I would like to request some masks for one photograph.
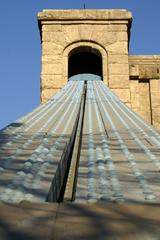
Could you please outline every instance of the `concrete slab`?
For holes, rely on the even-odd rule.
[[[67,240],[74,239],[79,240],[83,239],[90,240],[98,239],[103,240],[135,240],[160,239],[160,217],[160,205],[144,204],[61,204],[57,216],[55,226],[52,239],[56,239],[60,240],[63,239]]]
[[[115,203],[103,204],[90,204],[60,203],[62,204],[36,203],[23,202],[20,204],[15,205],[11,204],[0,204],[0,240],[42,240],[59,240],[64,239],[75,240],[80,240],[84,239],[91,240],[98,239],[103,240],[152,240],[150,239],[158,240],[160,235],[160,204],[145,204],[147,203],[139,204],[138,203],[132,204],[119,204]]]
[[[58,208],[58,204],[38,203],[33,203],[25,202],[25,201],[20,204],[14,205],[16,204],[2,203],[0,205],[0,239],[3,240],[38,240],[36,239],[41,240],[45,239],[46,240],[50,239],[52,235],[53,227],[55,221]]]

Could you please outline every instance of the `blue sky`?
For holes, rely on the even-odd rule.
[[[0,129],[33,109],[40,104],[40,80],[41,58],[41,49],[39,32],[37,22],[37,13],[45,9],[62,9],[67,8],[76,9],[82,9],[85,2],[86,8],[90,9],[95,8],[107,8],[118,9],[122,8],[132,11],[133,17],[130,46],[130,54],[140,55],[143,54],[160,54],[160,0],[77,0],[0,0],[0,71]]]

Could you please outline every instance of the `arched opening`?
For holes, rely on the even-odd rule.
[[[76,75],[89,74],[90,74],[98,76],[101,80],[103,75],[102,64],[102,57],[100,52],[96,49],[89,46],[80,46],[70,51],[68,58],[68,79]]]

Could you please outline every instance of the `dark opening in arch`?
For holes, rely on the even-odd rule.
[[[97,49],[87,46],[82,46],[74,49],[69,53],[68,62],[68,79],[73,76],[78,74],[82,74],[86,73],[93,74],[100,76],[102,80],[102,58],[101,54]]]

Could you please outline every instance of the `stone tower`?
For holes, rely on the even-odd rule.
[[[86,72],[101,75],[103,82],[115,93],[119,96],[121,100],[129,106],[147,121],[157,127],[160,127],[160,105],[159,107],[160,98],[159,94],[160,88],[160,56],[128,56],[128,50],[132,17],[131,11],[123,10],[44,10],[38,14],[38,18],[42,44],[42,60],[41,83],[41,101],[45,102],[55,93],[64,86],[72,75]]]
[[[131,20],[131,13],[125,10],[50,10],[45,10],[38,15],[42,38],[42,63],[41,86],[42,90],[41,95],[42,102],[46,101],[54,93],[67,83],[70,70],[70,64],[72,65],[70,58],[79,53],[84,53],[84,60],[88,54],[98,55],[101,60],[102,76],[103,82],[121,96],[124,102],[130,103],[129,82],[128,48],[128,43]],[[90,60],[87,65],[93,64]],[[82,58],[81,65],[83,65],[83,60]]]

